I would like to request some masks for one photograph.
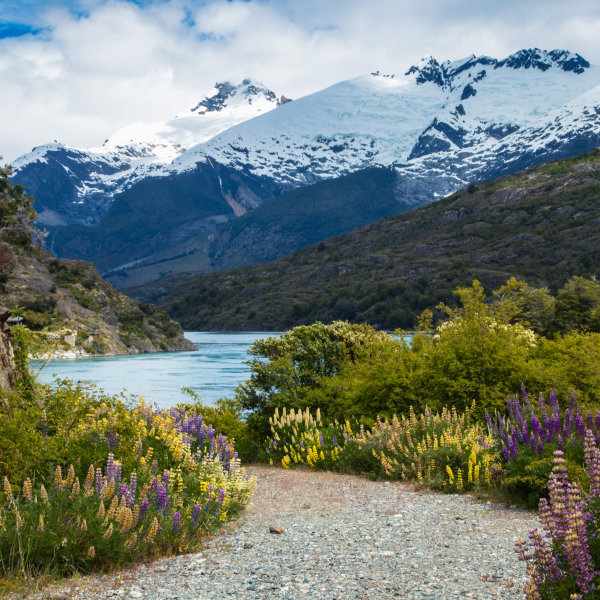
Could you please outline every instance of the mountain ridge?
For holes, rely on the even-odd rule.
[[[515,174],[468,187],[440,201],[368,225],[295,252],[273,262],[184,280],[181,276],[163,280],[139,289],[139,298],[158,300],[171,289],[175,290],[159,305],[186,327],[214,330],[263,329],[282,330],[299,324],[340,319],[369,323],[385,329],[414,328],[418,313],[442,301],[451,304],[455,301],[452,291],[459,285],[467,285],[476,277],[492,290],[514,275],[533,285],[550,286],[554,291],[574,275],[592,276],[600,259],[600,242],[597,233],[600,222],[600,148],[582,156],[546,163]],[[137,290],[128,290],[134,297]]]
[[[440,63],[431,57],[402,75],[374,73],[342,82],[244,120],[180,154],[170,162],[141,157],[136,168],[123,155],[111,151],[101,156],[83,155],[55,146],[21,162],[16,178],[37,197],[40,226],[49,229],[48,245],[57,255],[94,261],[104,273],[118,273],[111,281],[120,286],[130,286],[127,276],[148,282],[166,274],[189,271],[208,272],[222,267],[210,252],[221,246],[233,223],[263,204],[287,200],[290,191],[376,167],[393,168],[396,213],[440,199],[466,185],[510,173],[547,160],[569,156],[588,151],[600,144],[600,70],[577,54],[566,51],[522,50],[500,60],[483,56]],[[194,213],[210,204],[214,209],[207,221],[185,228],[173,218],[162,219],[172,199],[167,188],[179,189],[185,196],[182,204]],[[116,212],[122,216],[119,258],[104,234]],[[140,225],[139,211],[158,215],[152,226]],[[343,204],[339,201],[329,220],[344,223]],[[277,103],[275,93],[259,91],[272,107]],[[219,99],[204,104],[215,109],[209,114],[221,114]],[[255,256],[274,257],[268,247],[255,251]],[[144,205],[150,187],[158,192]],[[229,99],[229,87],[216,92]],[[156,227],[163,228],[153,243]],[[302,218],[291,224],[292,230],[302,222]],[[308,230],[297,239],[311,237]],[[56,185],[41,185],[52,180]]]

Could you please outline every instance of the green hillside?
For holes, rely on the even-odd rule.
[[[452,289],[477,277],[487,287],[498,287],[511,276],[518,276],[533,285],[546,285],[555,290],[573,275],[592,275],[596,273],[600,257],[600,153],[599,149],[579,157],[542,164],[523,172],[467,188],[431,205],[379,221],[348,233],[319,243],[267,264],[202,276],[191,280],[166,279],[145,291],[149,300],[158,298],[177,283],[182,283],[163,301],[162,308],[186,328],[214,330],[282,329],[319,320],[345,319],[358,322],[365,321],[382,328],[412,328],[420,311],[441,301],[453,302]]]
[[[32,351],[37,354],[68,353],[70,358],[74,355],[111,354],[187,350],[194,350],[195,346],[184,337],[180,326],[152,305],[141,305],[116,290],[100,276],[95,266],[88,262],[54,258],[40,243],[43,234],[36,232],[34,224],[33,198],[29,197],[21,186],[9,183],[10,168],[0,168],[0,304],[17,312],[33,333]]]

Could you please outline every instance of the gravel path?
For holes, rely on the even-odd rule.
[[[210,541],[203,552],[140,565],[114,575],[92,576],[67,582],[33,598],[103,600],[109,598],[140,598],[148,600],[277,599],[338,599],[351,600],[401,598],[414,600],[473,599],[503,599],[520,600],[525,579],[524,568],[513,551],[515,540],[526,537],[529,529],[538,525],[534,513],[476,501],[468,496],[422,493],[407,484],[369,481],[355,477],[306,471],[253,467],[248,470],[258,478],[253,507],[237,522],[232,524]],[[284,529],[282,534],[269,533],[269,526]]]

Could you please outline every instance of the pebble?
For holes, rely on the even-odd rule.
[[[168,558],[146,565],[137,565],[116,574],[90,576],[53,586],[71,600],[101,600],[113,595],[106,592],[116,590],[116,598],[141,598],[145,600],[220,600],[224,597],[247,600],[311,598],[321,600],[377,600],[400,597],[415,600],[452,600],[457,598],[484,600],[517,600],[524,597],[525,567],[514,551],[514,543],[540,524],[535,513],[492,503],[479,503],[471,496],[423,492],[407,484],[392,482],[374,482],[352,476],[315,472],[250,466],[249,471],[258,477],[253,507],[235,523],[209,541],[201,553]],[[269,528],[274,521],[286,535],[271,535]],[[39,594],[30,597],[37,600],[47,596]]]

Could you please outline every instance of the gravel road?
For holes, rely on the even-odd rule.
[[[325,473],[252,466],[249,471],[258,479],[252,508],[208,542],[205,551],[136,566],[116,574],[91,576],[64,582],[41,594],[32,594],[31,599],[94,600],[113,598],[156,600],[269,599],[337,599],[350,600],[404,598],[412,600],[487,599],[521,600],[526,570],[513,551],[515,540],[526,537],[529,529],[539,525],[535,513],[488,503],[480,503],[470,496],[424,493],[407,484],[369,481],[356,477]],[[282,529],[284,533],[270,533],[269,527]]]

